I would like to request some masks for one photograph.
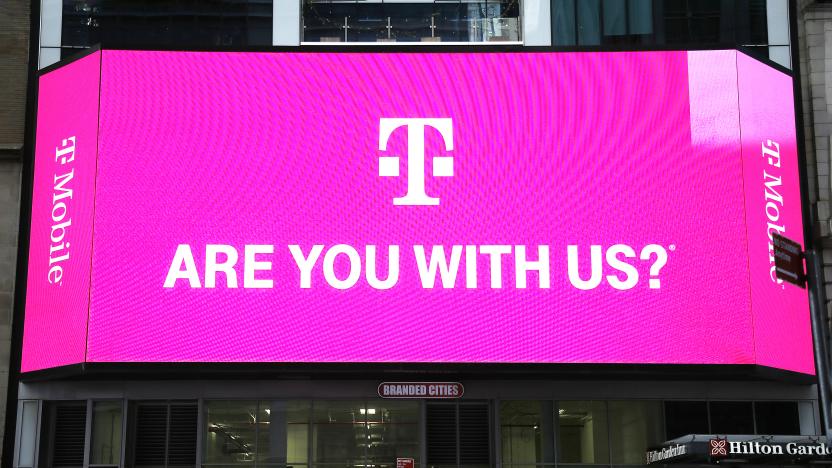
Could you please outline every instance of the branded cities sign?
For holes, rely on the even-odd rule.
[[[79,363],[210,362],[569,363],[746,364],[814,374],[806,292],[785,286],[776,272],[773,235],[783,235],[803,245],[791,77],[735,51],[592,53],[260,53],[104,51],[92,54],[40,76],[22,368],[26,372]],[[456,397],[462,386],[413,386],[379,389],[392,397]]]
[[[378,387],[378,395],[383,398],[418,399],[452,399],[461,398],[464,393],[464,388],[461,383],[451,382],[383,382]]]

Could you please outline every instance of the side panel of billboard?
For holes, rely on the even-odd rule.
[[[772,234],[778,233],[802,245],[804,240],[799,177],[799,160],[797,150],[792,77],[746,55],[737,53],[737,63],[743,170],[748,238],[748,256],[754,326],[756,360],[757,364],[807,373],[814,373],[813,350],[807,291],[779,280],[775,275]]]
[[[21,368],[22,372],[77,363],[85,361],[92,247],[92,230],[98,137],[98,119],[101,53],[97,52],[39,77],[36,144],[34,162],[33,199],[31,218],[23,349]]]

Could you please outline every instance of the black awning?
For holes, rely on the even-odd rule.
[[[660,446],[649,449],[646,453],[646,464],[694,464],[709,463],[800,464],[832,462],[832,450],[829,439],[825,436],[735,435],[712,435],[696,434],[683,436],[666,442]]]

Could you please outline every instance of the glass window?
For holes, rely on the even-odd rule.
[[[414,401],[393,401],[382,400],[369,402],[361,401],[314,401],[312,434],[313,442],[314,462],[318,464],[363,464],[392,463],[399,457],[419,458],[419,403]]]
[[[607,424],[606,403],[601,401],[561,401],[558,408],[558,419],[559,423],[558,436],[559,462],[564,463],[603,464],[609,463],[608,429]]]
[[[552,401],[501,401],[500,406],[501,452],[503,465],[524,465],[549,464],[554,463],[553,430],[553,416]]]
[[[647,35],[653,33],[653,4],[652,0],[628,0],[629,30],[629,34],[634,35]]]
[[[679,43],[717,43],[721,40],[723,10],[730,11],[734,5],[734,1],[708,0],[666,0],[663,5],[665,11],[664,22],[664,27],[668,44]]]
[[[398,458],[411,458],[418,459],[419,451],[419,425],[420,413],[418,403],[413,401],[401,401],[383,400],[376,402],[368,402],[365,410],[367,423],[368,451],[368,461],[374,463],[388,463]]]
[[[102,401],[93,403],[91,444],[90,445],[90,465],[120,465],[122,438],[122,401]]]
[[[310,405],[310,401],[302,401],[291,400],[287,401],[261,401],[258,416],[257,455],[258,467],[267,464],[281,464],[304,465],[308,463],[308,448]]]
[[[627,7],[626,0],[603,0],[603,28],[605,36],[618,36],[627,34]]]
[[[100,42],[107,47],[169,45],[196,46],[230,46],[271,45],[273,8],[270,2],[247,0],[173,0],[162,2],[147,0],[63,0],[62,29],[62,45],[87,47]]]
[[[664,405],[665,407],[665,416],[666,438],[669,440],[685,435],[692,434],[709,434],[708,413],[707,403],[703,401],[666,401]]]
[[[655,401],[609,401],[609,410],[610,441],[613,464],[642,464],[644,460],[644,455],[647,449],[664,441],[662,427],[662,413],[661,402]]]
[[[365,423],[365,414],[366,408],[363,401],[315,401],[313,408],[313,442],[314,462],[319,463],[340,463],[353,464],[363,462],[368,439]]]
[[[350,3],[313,0],[306,0],[303,5],[303,42],[469,42],[520,41],[520,0],[507,0],[436,2],[394,2]]]
[[[600,0],[582,0],[577,2],[577,19],[578,41],[579,45],[598,45],[601,43],[600,24]]]
[[[575,0],[554,0],[552,5],[553,43],[558,46],[576,45]]]
[[[798,405],[797,402],[755,402],[754,404],[756,427],[757,434],[783,435],[800,435],[800,425]]]
[[[716,434],[754,434],[754,426],[752,402],[715,402],[710,402],[709,412],[711,425],[711,433]]]
[[[310,412],[310,401],[284,401],[205,401],[206,424],[204,462],[205,466],[238,464],[244,466],[261,467],[286,464],[303,465],[308,464],[308,432]]]
[[[256,451],[256,429],[258,420],[257,401],[205,401],[206,422],[207,426],[204,454],[204,464],[240,463],[253,464]]]
[[[34,466],[34,462],[36,449],[38,406],[38,401],[22,401],[21,416],[21,424],[18,436],[19,437],[18,458],[18,466],[21,468],[30,468]]]

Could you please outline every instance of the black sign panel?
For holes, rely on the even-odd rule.
[[[773,242],[773,249],[777,279],[794,284],[805,289],[806,277],[803,260],[804,258],[801,245],[787,238],[774,233],[772,236]]]
[[[827,466],[832,464],[832,450],[827,439],[823,436],[741,435],[688,435],[666,442],[661,446],[649,449],[646,453],[646,464],[653,464],[723,464],[730,461],[757,464],[795,465],[800,464],[823,464]]]

